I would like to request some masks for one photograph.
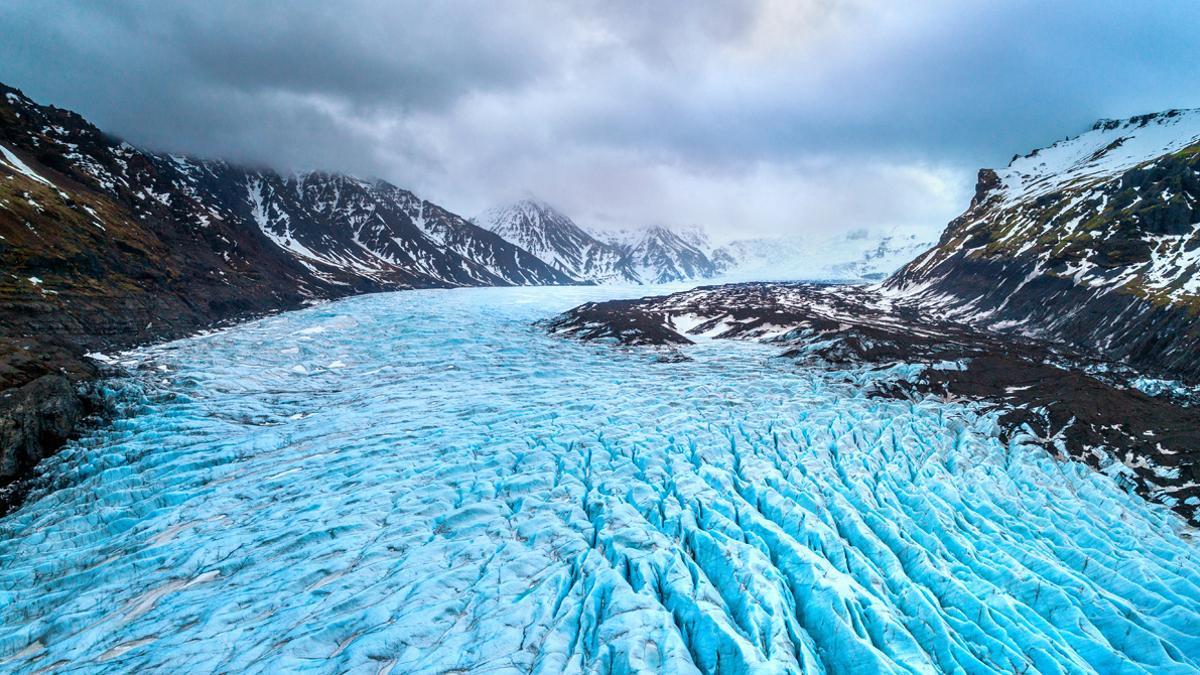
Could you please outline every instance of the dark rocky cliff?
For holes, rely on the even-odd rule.
[[[1104,121],[1084,135],[1014,160],[1006,170],[981,170],[975,199],[968,210],[950,224],[936,247],[904,267],[886,282],[885,289],[975,325],[1059,341],[1154,372],[1191,381],[1200,380],[1200,204],[1200,111],[1176,111],[1119,121]]]

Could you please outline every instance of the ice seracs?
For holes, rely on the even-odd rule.
[[[1001,437],[1033,434],[1054,456],[1072,456],[1114,476],[1141,494],[1176,509],[1194,524],[1200,524],[1200,409],[1194,392],[1177,382],[1166,388],[1120,365],[1055,344],[985,331],[947,319],[937,306],[923,310],[880,292],[876,285],[758,282],[707,286],[671,294],[580,305],[546,324],[552,333],[587,341],[613,342],[624,345],[655,346],[666,359],[682,358],[677,346],[717,339],[746,339],[766,342],[781,349],[783,355],[802,367],[845,368],[849,363],[881,370],[901,364],[927,363],[926,372],[880,383],[875,395],[905,398],[928,395],[978,401],[1001,410]]]

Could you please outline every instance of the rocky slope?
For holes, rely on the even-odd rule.
[[[617,246],[601,241],[576,224],[568,217],[544,202],[530,198],[505,206],[491,209],[475,219],[479,225],[530,252],[555,269],[581,282],[610,283],[641,283],[641,279],[633,269],[624,251]]]
[[[75,386],[95,373],[95,364],[81,355],[184,334],[214,323],[361,292],[421,287],[570,283],[574,280],[524,250],[446,210],[387,183],[319,173],[290,176],[218,162],[148,153],[107,135],[73,112],[36,104],[19,91],[0,85],[0,270],[0,479],[0,486],[27,470],[49,448],[57,446],[89,408]]]
[[[968,210],[949,225],[937,246],[905,267],[885,283],[885,291],[975,325],[1061,341],[1145,368],[1192,380],[1200,379],[1200,140],[1200,109],[1100,121],[1087,133],[1014,159],[1006,169],[980,171],[976,195]]]
[[[702,233],[694,228],[673,229],[665,226],[658,225],[639,230],[617,231],[599,234],[608,238],[610,244],[621,250],[628,264],[645,283],[666,283],[711,278],[717,275],[719,270],[703,249],[707,242]]]

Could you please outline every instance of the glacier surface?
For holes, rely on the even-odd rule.
[[[1179,673],[1200,671],[1200,558],[1193,533],[1172,513],[1120,490],[1111,479],[1079,464],[1054,460],[1030,438],[998,441],[995,415],[958,400],[895,401],[867,397],[872,380],[911,375],[916,366],[831,372],[797,368],[766,345],[721,341],[687,346],[688,362],[669,362],[653,352],[556,339],[531,323],[585,301],[613,296],[613,288],[525,288],[405,292],[348,299],[120,356],[135,374],[112,384],[112,395],[133,413],[73,444],[41,466],[46,484],[0,523],[0,671],[488,673],[634,672],[811,673]]]

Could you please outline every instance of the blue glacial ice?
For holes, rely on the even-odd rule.
[[[864,394],[873,378],[906,374],[802,370],[765,345],[724,341],[687,346],[688,362],[659,362],[652,351],[574,342],[548,336],[531,323],[612,289],[481,289],[388,294],[348,299],[125,355],[138,374],[111,386],[137,413],[89,435],[42,465],[48,483],[0,524],[0,671],[488,673],[636,672],[881,673],[902,672],[1179,673],[1200,671],[1200,557],[1193,533],[1173,513],[1121,491],[1111,479],[1078,464],[1056,461],[1034,444],[999,442],[995,416],[964,402],[879,400]]]

